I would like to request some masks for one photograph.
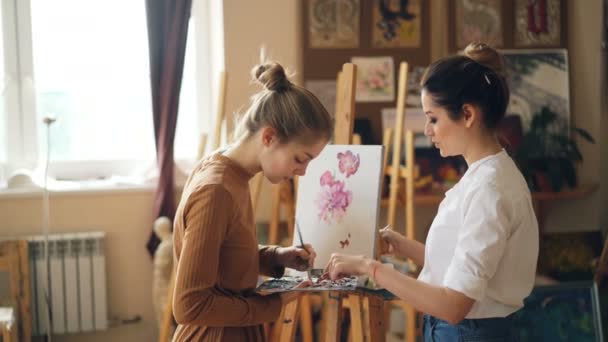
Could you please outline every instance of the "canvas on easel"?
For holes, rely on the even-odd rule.
[[[363,285],[363,281],[355,278],[335,282],[317,280],[334,252],[374,257],[377,238],[383,154],[383,146],[365,145],[328,145],[317,158],[310,162],[306,175],[299,178],[296,213],[296,224],[299,228],[304,242],[313,246],[317,254],[313,268],[313,286],[297,289],[303,291],[348,290]],[[257,290],[262,293],[268,293],[292,290],[294,286],[306,278],[306,272],[300,272],[290,269],[285,277],[279,280],[271,279],[261,284]],[[294,234],[293,246],[301,246],[298,234]]]
[[[361,145],[328,145],[318,157],[310,162],[306,175],[300,178],[296,210],[296,220],[301,230],[303,241],[312,245],[317,253],[313,269],[324,269],[332,253],[336,252],[374,257],[376,242],[383,154],[383,146]],[[301,245],[295,236],[293,245]]]

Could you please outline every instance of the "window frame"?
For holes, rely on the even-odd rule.
[[[31,0],[2,0],[2,28],[5,78],[4,101],[4,111],[6,126],[6,161],[0,160],[0,190],[5,187],[5,183],[14,171],[24,168],[34,172],[39,171],[46,158],[46,144],[40,144],[38,139],[45,139],[46,133],[38,130],[46,130],[45,126],[37,121],[36,91],[34,80],[33,45],[31,7]],[[218,77],[208,77],[218,75],[224,64],[223,35],[223,12],[222,3],[193,0],[190,23],[196,25],[190,32],[195,34],[194,45],[190,48],[194,49],[195,90],[194,89],[196,125],[199,135],[210,131],[216,111],[211,109],[216,107],[218,88],[216,84]],[[133,176],[135,171],[142,179],[156,172],[156,160],[87,160],[57,161],[49,160],[49,177],[73,181],[107,178],[114,176]],[[176,158],[176,169],[181,169],[186,174],[194,164],[196,156],[189,158]],[[198,149],[199,141],[194,142]]]

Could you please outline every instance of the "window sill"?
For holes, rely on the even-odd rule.
[[[58,196],[89,195],[113,193],[114,194],[123,193],[154,192],[157,184],[157,175],[154,171],[141,176],[114,176],[104,179],[88,179],[60,180],[50,179],[47,188],[50,196]],[[33,181],[31,178],[23,187],[8,188],[6,183],[0,183],[0,199],[41,197],[43,193],[43,189],[39,182]],[[184,162],[180,165],[176,165],[174,177],[175,181],[175,191],[181,191],[192,168],[192,163],[188,164]]]
[[[49,197],[60,196],[89,195],[106,194],[139,193],[146,192],[153,193],[156,188],[156,183],[147,183],[134,181],[128,182],[124,180],[110,179],[106,180],[67,181],[53,181],[48,186]],[[18,198],[30,198],[41,197],[43,193],[42,187],[32,186],[34,187],[15,188],[11,189],[7,188],[0,188],[0,200]],[[181,190],[184,183],[175,185],[176,190]]]

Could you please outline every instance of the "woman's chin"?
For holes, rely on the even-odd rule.
[[[439,154],[440,152],[441,157],[447,157],[451,156],[448,152],[441,148],[437,148],[439,149]]]

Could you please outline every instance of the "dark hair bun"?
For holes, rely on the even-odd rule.
[[[279,64],[275,62],[269,62],[262,64],[258,65],[253,68],[252,73],[253,78],[267,89],[271,91],[283,91],[289,88],[291,84],[286,75],[284,68]]]
[[[483,65],[493,70],[500,75],[504,75],[504,62],[502,57],[495,49],[484,43],[478,42],[474,42],[476,43],[471,43],[465,48],[464,52],[465,56],[466,56],[478,63]]]

